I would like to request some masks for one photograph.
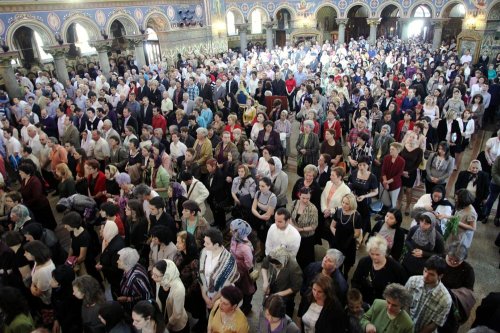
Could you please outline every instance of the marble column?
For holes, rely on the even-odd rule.
[[[16,79],[14,71],[11,63],[12,59],[19,58],[19,51],[10,51],[8,52],[0,53],[0,76],[3,77],[4,82],[9,98],[17,97],[21,97],[22,94],[19,83]]]
[[[248,23],[244,23],[242,24],[237,24],[236,26],[239,32],[240,40],[240,52],[242,52],[246,49],[247,49],[248,42],[247,37],[247,31],[249,27],[249,25]]]
[[[272,50],[274,47],[274,40],[273,36],[274,32],[274,22],[267,22],[263,24],[266,30],[266,47],[270,50]]]
[[[401,25],[401,39],[404,41],[408,40],[409,36],[409,24],[410,24],[412,19],[410,18],[399,18],[398,21]]]
[[[144,50],[144,41],[146,40],[147,36],[148,35],[130,35],[126,36],[123,36],[128,39],[129,45],[129,47],[133,48],[134,51],[136,64],[139,69],[142,69],[143,66],[146,65],[146,60]]]
[[[339,32],[338,36],[338,40],[339,44],[341,44],[345,43],[345,32],[346,26],[348,22],[348,19],[336,19],[336,23],[337,23],[339,27],[338,32]]]
[[[109,40],[99,40],[91,41],[89,44],[97,50],[98,54],[99,62],[99,66],[102,73],[107,77],[109,77],[110,67],[108,55],[108,52],[111,48],[111,44],[112,40],[107,39]]]
[[[432,45],[433,50],[436,50],[440,48],[442,37],[443,27],[447,20],[443,19],[434,19],[431,21],[434,26],[434,31]]]
[[[56,74],[59,82],[61,82],[64,86],[69,79],[68,71],[66,64],[66,55],[69,50],[70,46],[69,44],[62,44],[64,45],[59,45],[43,47],[44,51],[52,55],[54,59],[55,69]]]
[[[376,18],[378,19],[367,19],[367,22],[370,27],[370,34],[368,40],[370,45],[374,45],[376,44],[377,34],[377,27],[380,22],[380,19]]]

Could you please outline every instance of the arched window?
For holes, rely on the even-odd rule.
[[[43,45],[44,47],[43,41],[41,37],[37,31],[34,31],[34,38],[37,45],[36,44],[40,57],[41,62],[51,60],[54,58],[49,54],[47,54],[43,49]]]
[[[75,46],[80,49],[81,54],[83,55],[96,53],[96,49],[88,44],[89,38],[88,34],[86,30],[81,24],[77,23],[76,22],[75,27],[76,39]]]
[[[428,7],[424,5],[419,5],[415,10],[413,17],[420,18],[427,18],[431,17],[431,13]]]
[[[261,11],[257,9],[252,12],[251,19],[251,34],[261,34],[262,32],[262,15]]]
[[[228,36],[232,36],[238,34],[236,33],[235,18],[234,13],[231,11],[229,11],[226,16],[227,32]]]

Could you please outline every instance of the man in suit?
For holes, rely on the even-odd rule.
[[[73,146],[76,148],[80,148],[80,134],[78,130],[74,125],[71,120],[70,117],[65,117],[64,122],[64,131],[62,136],[61,137],[61,141],[62,145],[63,145],[68,142]]]
[[[285,81],[282,78],[282,74],[281,72],[277,72],[275,76],[275,78],[272,82],[272,85],[273,95],[278,96],[287,96]]]
[[[217,100],[226,98],[226,88],[222,86],[222,81],[219,79],[217,79],[213,94],[213,101],[215,106],[217,102]]]
[[[288,79],[289,74],[293,74],[293,71],[289,69],[289,65],[286,61],[283,66],[284,66],[284,67],[282,71],[283,75],[283,79],[285,80]]]
[[[139,101],[143,99],[145,96],[149,98],[150,94],[150,90],[145,81],[142,77],[140,80],[139,78],[139,86],[137,94],[138,95],[137,98]]]
[[[138,125],[138,120],[134,117],[132,115],[128,109],[129,108],[124,108],[123,112],[123,116],[121,124],[120,129],[121,134],[124,136],[125,129],[128,125],[135,129],[135,133],[138,133],[139,123]]]
[[[149,104],[149,98],[145,96],[142,99],[143,104],[141,105],[140,114],[141,118],[140,120],[140,124],[141,126],[145,124],[150,125],[152,125],[153,113],[152,109],[152,105]]]
[[[80,133],[84,131],[86,129],[88,118],[86,114],[78,107],[75,107],[75,115],[76,115],[73,120],[73,123]]]
[[[227,75],[228,79],[226,83],[226,90],[228,94],[230,93],[235,94],[238,90],[238,84],[236,80],[234,78],[234,73],[231,71],[229,71]]]
[[[204,77],[203,76],[200,80],[199,87],[199,96],[203,98],[203,100],[207,100],[212,101],[213,95],[212,89],[210,84],[206,83],[207,79]]]
[[[123,94],[121,94],[120,97],[120,99],[117,104],[115,109],[116,113],[119,117],[122,117],[123,111],[123,110],[127,105],[128,104],[127,99],[127,95]]]

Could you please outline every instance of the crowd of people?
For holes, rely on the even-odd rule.
[[[2,91],[3,112],[0,142],[0,326],[3,332],[27,333],[34,331],[102,333],[227,332],[455,332],[469,318],[474,302],[474,269],[466,260],[479,221],[486,224],[500,192],[500,131],[494,133],[466,170],[458,171],[464,151],[479,143],[478,130],[495,121],[500,106],[499,55],[491,61],[483,54],[475,64],[468,50],[460,56],[453,41],[436,50],[420,40],[378,39],[374,47],[362,39],[344,44],[304,44],[268,50],[253,49],[210,56],[180,55],[176,65],[151,64],[140,69],[132,63],[113,64],[108,78],[99,70],[73,74],[63,83],[41,71],[34,83],[20,73],[16,74],[23,96],[10,98]],[[500,330],[492,308],[498,312],[500,295],[494,293],[478,308],[475,325],[487,332]],[[323,259],[316,261],[315,245],[329,244]],[[299,177],[289,194],[289,175],[295,171]],[[258,318],[258,327],[251,327],[247,318],[252,311]],[[64,247],[58,235],[69,233],[70,247]],[[425,186],[425,193],[414,201],[415,187]],[[263,306],[251,300],[257,292],[263,294]],[[402,228],[404,215],[412,221],[409,229]],[[493,223],[500,226],[498,205]],[[359,256],[359,247],[365,247],[367,256]],[[454,187],[448,180],[457,172]]]

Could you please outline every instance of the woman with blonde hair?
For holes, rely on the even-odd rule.
[[[76,184],[71,171],[66,163],[61,163],[56,166],[56,176],[60,179],[60,183],[58,185],[58,193],[60,198],[65,198],[70,196],[76,193]]]
[[[358,239],[361,234],[362,223],[361,216],[357,211],[357,204],[356,197],[351,193],[343,195],[341,208],[337,209],[331,216],[332,220],[330,226],[330,230],[333,234],[331,247],[335,248],[342,252],[345,256],[345,260],[342,269],[343,276],[348,276],[349,271],[355,262],[356,254],[356,239]]]
[[[434,119],[439,118],[439,109],[435,102],[435,99],[431,96],[430,95],[425,98],[425,102],[423,106],[423,110],[422,117],[429,117],[431,121],[431,123]]]

